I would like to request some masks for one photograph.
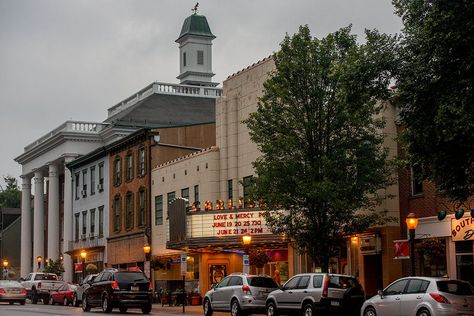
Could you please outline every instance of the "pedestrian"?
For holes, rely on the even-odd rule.
[[[274,272],[273,279],[279,286],[281,283],[280,271],[277,268]]]

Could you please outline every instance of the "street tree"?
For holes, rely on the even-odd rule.
[[[450,1],[446,0],[393,0],[396,11],[403,21],[403,37],[400,47],[400,70],[397,78],[397,103],[401,109],[401,117],[403,125],[406,129],[402,138],[406,146],[409,163],[421,170],[422,176],[434,182],[443,194],[455,201],[463,202],[474,193],[474,35],[474,2],[469,0]]]
[[[3,176],[5,186],[0,186],[0,207],[19,208],[21,204],[21,193],[18,186],[17,179],[11,176]]]
[[[254,162],[255,174],[251,194],[256,201],[263,201],[260,206],[268,210],[267,222],[273,233],[285,235],[292,240],[297,248],[306,253],[327,272],[330,257],[334,255],[342,238],[363,231],[372,225],[381,224],[388,219],[386,212],[376,211],[376,207],[384,196],[384,189],[390,182],[391,167],[387,160],[387,151],[383,146],[383,137],[380,132],[385,123],[379,114],[382,109],[380,101],[390,97],[389,85],[394,67],[396,39],[373,31],[367,31],[365,44],[358,44],[356,36],[350,34],[351,26],[343,28],[321,39],[313,38],[307,26],[301,26],[298,33],[285,37],[281,44],[281,49],[273,55],[276,68],[264,85],[264,93],[258,104],[257,110],[244,121],[249,128],[252,141],[256,143],[262,155]]]

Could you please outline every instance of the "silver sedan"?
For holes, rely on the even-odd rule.
[[[377,295],[365,301],[361,310],[361,316],[457,316],[474,316],[474,289],[468,282],[443,278],[421,277],[409,277],[399,279],[392,283]]]

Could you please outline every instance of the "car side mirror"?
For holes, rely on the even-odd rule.
[[[384,297],[384,292],[382,290],[378,290],[378,292],[377,292],[381,299],[385,298]]]
[[[285,287],[283,285],[279,285],[278,288],[283,291],[285,291]]]
[[[26,280],[22,277],[20,277],[19,280],[19,282],[22,282]]]
[[[217,284],[211,284],[211,289],[215,290],[217,286]]]

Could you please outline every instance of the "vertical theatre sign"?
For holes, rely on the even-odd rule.
[[[451,236],[453,241],[461,241],[474,240],[474,218],[470,217],[465,217],[458,220],[454,218],[451,219]]]

